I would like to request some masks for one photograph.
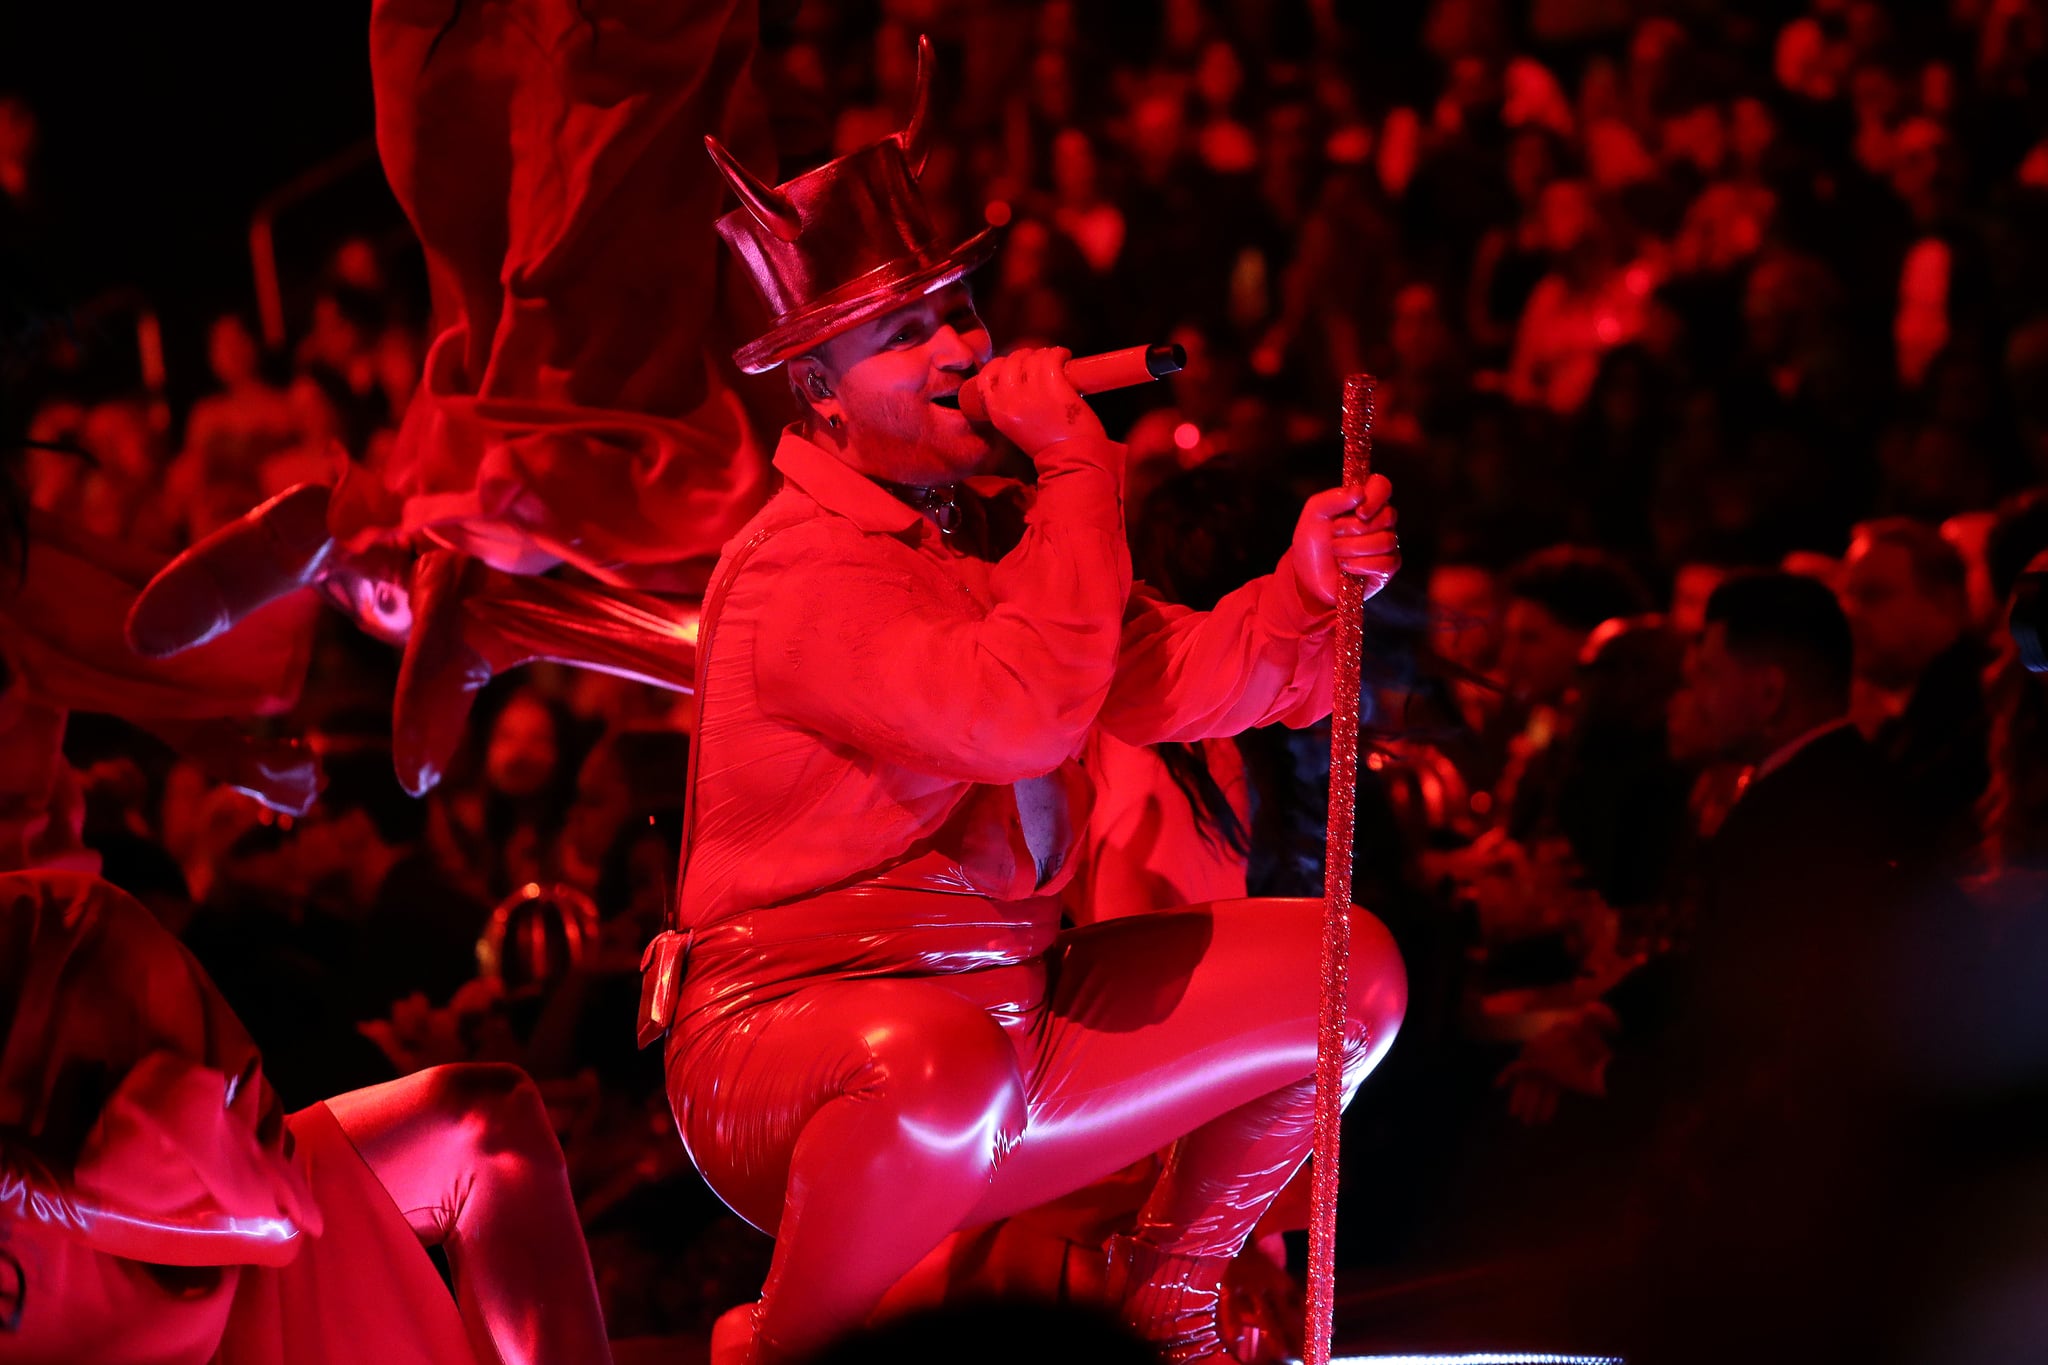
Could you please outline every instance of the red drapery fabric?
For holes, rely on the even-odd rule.
[[[756,0],[377,0],[370,25],[379,148],[388,178],[424,246],[434,295],[435,339],[383,484],[336,499],[335,531],[352,544],[421,532],[515,572],[539,572],[562,560],[616,586],[696,592],[722,544],[766,498],[767,459],[736,392],[720,293],[724,268],[712,226],[724,189],[701,144],[713,132],[762,171],[773,169],[765,112],[748,75],[757,38]]]
[[[289,595],[248,616],[239,630],[169,659],[154,660],[135,655],[122,636],[122,622],[141,585],[163,564],[161,555],[90,535],[56,518],[33,514],[23,578],[0,589],[0,872],[38,866],[96,872],[99,858],[82,845],[83,796],[61,755],[67,717],[74,710],[114,714],[150,729],[206,766],[212,776],[269,794],[276,805],[310,801],[315,781],[311,760],[279,743],[254,740],[237,727],[243,719],[288,711],[298,698],[312,651],[317,601],[310,592]]]
[[[214,1365],[472,1365],[476,1361],[455,1302],[415,1234],[323,1102],[289,1116],[295,1158],[320,1202],[324,1233],[306,1244],[292,1263],[280,1268],[249,1267],[244,1270]]]

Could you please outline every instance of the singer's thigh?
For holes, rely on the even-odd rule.
[[[857,1184],[921,1145],[928,1151],[928,1195],[936,1197],[941,1185],[977,1189],[1024,1123],[1023,1087],[1016,1047],[990,1015],[935,980],[880,978],[816,985],[739,1014],[670,1058],[668,1093],[685,1145],[708,1184],[736,1213],[772,1236],[778,1231],[801,1137],[821,1110],[845,1098],[858,1100],[872,1121],[859,1126],[874,1149],[812,1153],[831,1164],[807,1171],[807,1180],[838,1179]]]
[[[1029,1066],[1026,1137],[1001,1166],[973,1222],[1007,1217],[1101,1178],[1244,1104],[1314,1075],[1323,905],[1309,899],[1242,899],[1107,921],[1064,934],[1052,952],[1048,1009]],[[1352,911],[1352,1013],[1357,1021],[1391,1034],[1406,1000],[1399,959],[1385,930],[1369,913]]]

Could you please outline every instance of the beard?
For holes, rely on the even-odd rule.
[[[1012,451],[1009,443],[989,429],[977,427],[956,410],[934,405],[922,392],[901,391],[863,395],[845,403],[845,441],[859,469],[894,483],[920,486],[956,482],[967,477],[998,472],[1009,465]]]

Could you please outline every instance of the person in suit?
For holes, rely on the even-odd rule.
[[[1826,586],[1787,574],[1735,578],[1715,590],[1687,672],[1695,717],[1715,751],[1754,766],[1709,847],[1696,890],[1690,947],[1662,964],[1665,1030],[1631,1060],[1664,1097],[1646,1159],[1632,1184],[1624,1243],[1640,1247],[1633,1273],[1684,1285],[1629,1327],[1645,1359],[1721,1359],[1763,1321],[1788,1353],[1823,1356],[1879,1329],[1870,1306],[1905,1262],[1884,1252],[1897,1202],[1875,1192],[1898,1188],[1892,1100],[1880,1039],[1887,944],[1899,941],[1913,842],[1884,759],[1848,720],[1853,650],[1848,622]],[[1610,992],[1608,1005],[1624,1029],[1648,1030],[1660,972],[1648,972]]]
[[[1867,1307],[1902,1258],[1881,1259],[1891,1177],[1899,1155],[1886,1062],[1882,982],[1909,903],[1911,848],[1885,762],[1848,719],[1854,655],[1848,622],[1826,586],[1772,572],[1730,579],[1709,600],[1704,633],[1687,655],[1686,686],[1694,743],[1751,766],[1740,794],[1705,852],[1691,892],[1692,926],[1680,950],[1650,961],[1574,1018],[1530,1043],[1505,1079],[1590,1094],[1654,1091],[1655,1104],[1641,1163],[1621,1177],[1620,1222],[1607,1245],[1616,1258],[1581,1279],[1632,1356],[1669,1361],[1723,1359],[1767,1321],[1786,1354],[1829,1354],[1878,1322]]]
[[[1977,806],[1990,780],[1987,747],[1990,720],[1980,678],[1986,659],[1983,642],[1971,631],[1966,562],[1932,525],[1901,517],[1881,519],[1858,526],[1843,565],[1840,600],[1854,639],[1859,716],[1876,749],[1894,775],[1913,822],[1926,832],[1927,852],[1951,872],[1969,856],[1979,839]]]
[[[1712,844],[1697,895],[1699,931],[1707,940],[1769,922],[1786,931],[1797,921],[1830,916],[1857,892],[1873,891],[1896,872],[1897,837],[1897,793],[1882,755],[1861,737],[1849,716],[1854,651],[1847,619],[1825,587],[1806,579],[1774,572],[1730,580],[1709,599],[1706,630],[1688,659],[1686,682],[1700,741],[1715,754],[1752,765],[1738,797]]]
[[[1749,954],[1747,996],[1763,984],[1752,975],[1780,952],[1758,953],[1760,937],[1788,947],[1894,896],[1900,853],[1914,842],[1897,815],[1892,779],[1881,757],[1849,719],[1854,648],[1843,613],[1825,586],[1792,574],[1768,573],[1732,578],[1710,598],[1703,634],[1687,652],[1683,696],[1688,744],[1694,755],[1745,764],[1738,798],[1704,850],[1686,892],[1693,925],[1687,952],[1648,963],[1565,1027],[1576,1035],[1550,1049],[1541,1038],[1509,1072],[1559,1081],[1563,1088],[1597,1095],[1609,1051],[1588,1030],[1610,1033],[1636,1022],[1646,1029],[1674,1016],[1697,992],[1692,977],[1731,954]]]

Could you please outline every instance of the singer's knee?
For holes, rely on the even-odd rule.
[[[886,1006],[865,1034],[865,1060],[849,1089],[887,1115],[893,1141],[926,1149],[935,1159],[958,1162],[985,1176],[1016,1143],[1026,1124],[1024,1088],[1012,1044],[986,1013],[949,992],[923,983],[907,982],[869,988]]]

